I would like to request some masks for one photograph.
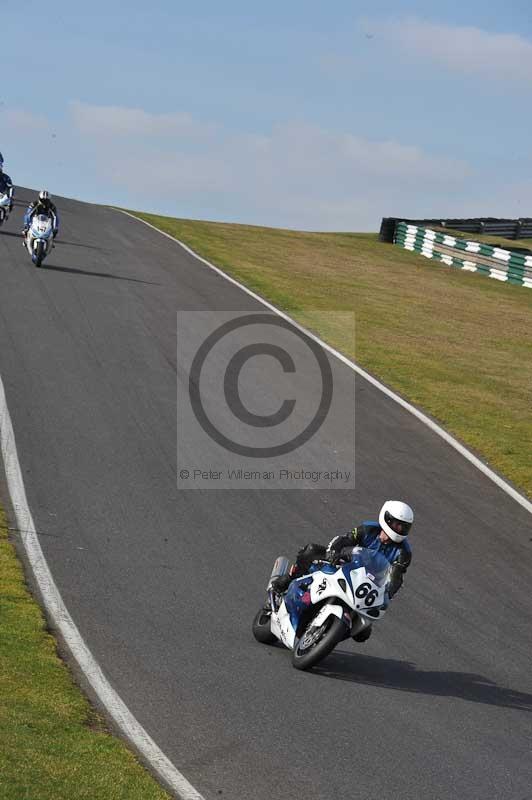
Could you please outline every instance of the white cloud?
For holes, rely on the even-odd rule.
[[[186,113],[152,114],[138,109],[97,107],[76,103],[71,110],[74,123],[83,140],[84,151],[92,150],[95,166],[104,181],[129,194],[131,205],[140,208],[191,208],[187,215],[208,213],[222,218],[292,227],[334,229],[376,228],[382,214],[394,213],[393,198],[399,213],[409,214],[420,191],[453,192],[462,187],[469,168],[464,162],[449,157],[432,155],[415,146],[390,140],[376,141],[348,132],[335,132],[306,124],[293,122],[277,125],[267,134],[238,133],[202,123]],[[141,139],[130,135],[131,131],[142,134]]]
[[[212,131],[213,126],[199,124],[195,122],[191,115],[185,112],[178,112],[158,114],[153,114],[137,108],[114,106],[99,106],[86,104],[79,102],[73,102],[70,109],[74,124],[81,133],[101,137],[114,137],[118,136],[137,137],[172,137],[205,135]]]
[[[532,41],[517,34],[505,33],[493,33],[474,27],[462,27],[437,24],[416,19],[408,19],[388,23],[380,28],[386,39],[397,43],[407,52],[441,64],[456,72],[481,75],[494,79],[532,83]]]

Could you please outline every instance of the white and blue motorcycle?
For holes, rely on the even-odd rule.
[[[12,197],[10,193],[4,193],[0,192],[0,226],[8,220],[11,209],[12,201]]]
[[[390,575],[390,564],[380,552],[366,548],[355,547],[350,562],[336,566],[324,561],[314,561],[308,574],[293,580],[284,596],[278,595],[272,588],[272,579],[287,573],[289,566],[288,558],[280,557],[276,560],[267,589],[269,602],[256,615],[252,627],[255,638],[261,643],[272,644],[278,641],[292,651],[292,664],[296,669],[305,670],[311,668],[331,653],[340,641],[360,635],[375,622],[382,618],[388,605],[387,585]]]
[[[36,214],[33,218],[29,229],[25,238],[25,245],[36,267],[40,267],[43,261],[52,249],[54,240],[54,226],[52,217],[45,214]]]

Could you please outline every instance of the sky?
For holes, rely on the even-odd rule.
[[[382,217],[532,216],[532,19],[528,0],[458,2],[362,0],[251,3],[238,0],[196,0],[195,4],[164,0],[94,1],[82,4],[57,0],[48,12],[40,0],[0,0],[4,77],[0,91],[0,150],[14,183],[84,200],[176,216],[311,230],[377,231]]]

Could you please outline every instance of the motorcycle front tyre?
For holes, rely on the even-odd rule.
[[[41,267],[43,260],[45,256],[45,250],[43,242],[39,241],[35,249],[34,254],[34,263],[37,268]]]
[[[306,630],[300,638],[296,640],[294,648],[292,652],[292,664],[296,669],[303,670],[310,669],[330,654],[339,642],[346,638],[347,631],[346,626],[342,620],[332,614],[325,621],[321,628],[323,632],[319,639],[310,646],[304,650],[303,646]]]

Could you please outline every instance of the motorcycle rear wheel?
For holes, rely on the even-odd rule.
[[[252,628],[253,634],[256,640],[264,644],[274,644],[277,640],[271,631],[271,613],[265,609],[261,608],[253,620]]]
[[[296,640],[292,655],[292,663],[295,668],[301,670],[310,669],[331,653],[337,644],[346,637],[346,626],[338,617],[331,615],[325,621],[323,625],[313,631],[310,624],[300,638]]]

